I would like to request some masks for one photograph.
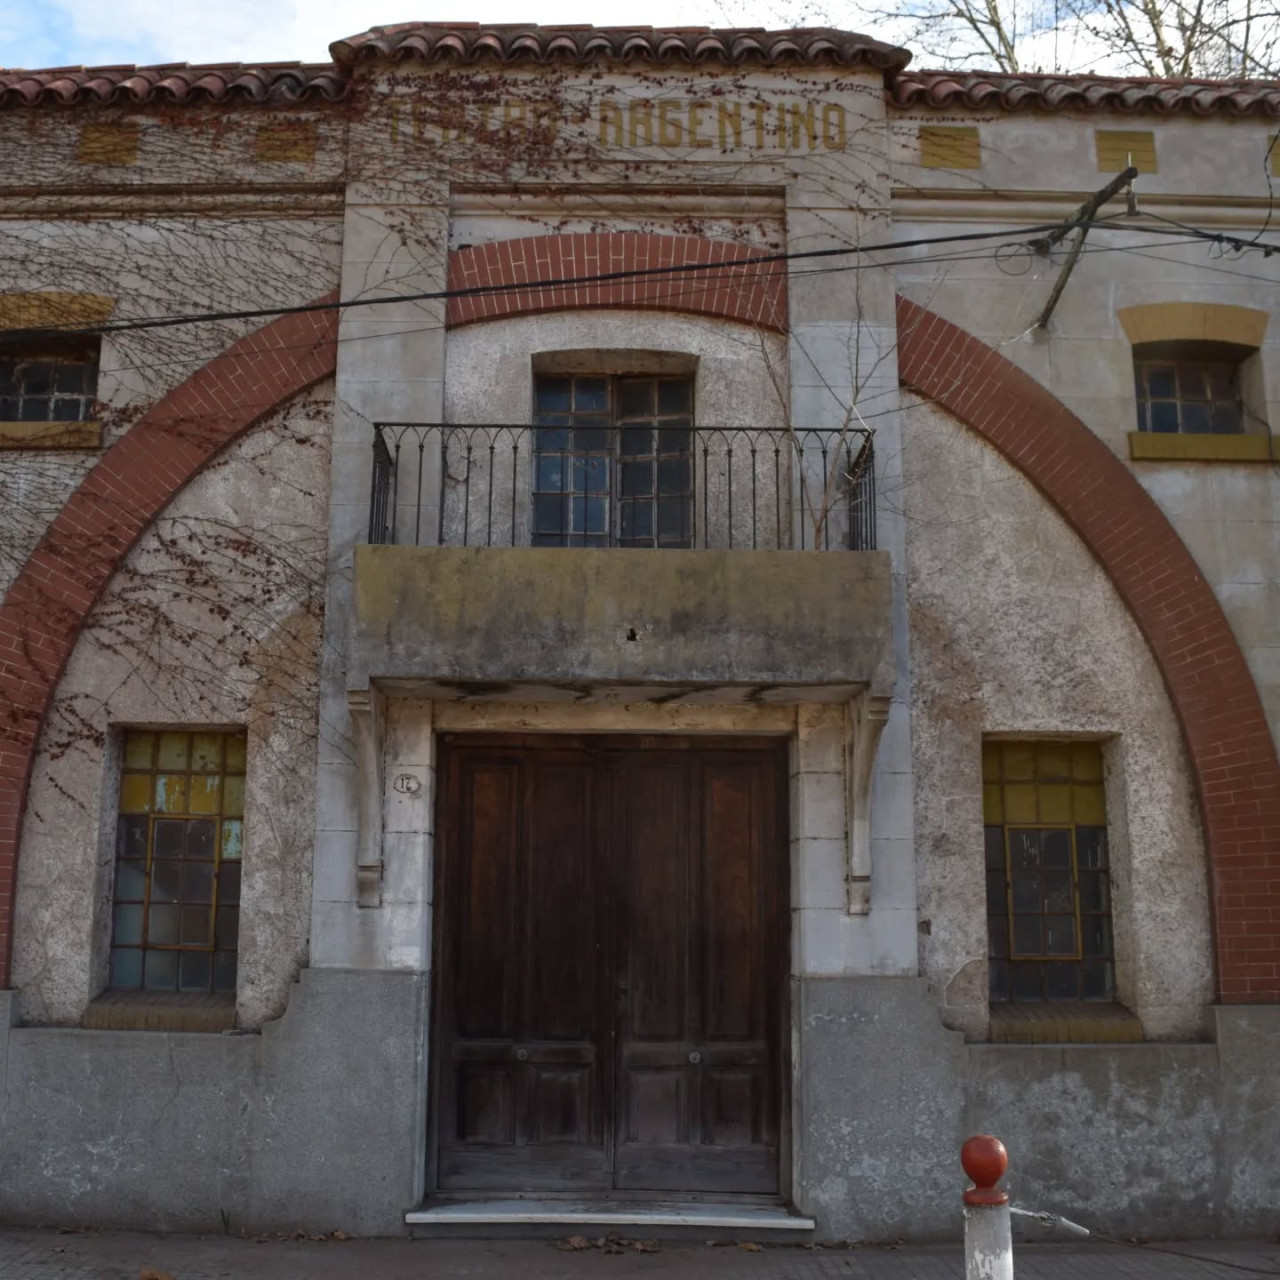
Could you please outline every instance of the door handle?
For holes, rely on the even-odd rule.
[[[688,1060],[690,1064],[696,1065],[700,1064],[702,1060],[702,1056],[699,1051],[693,1050],[688,1055]]]
[[[520,1062],[526,1062],[529,1058],[529,1049],[521,1047],[515,1050],[515,1059]]]

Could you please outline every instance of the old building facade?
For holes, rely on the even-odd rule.
[[[906,51],[850,33],[402,25],[335,42],[332,64],[0,72],[7,197],[0,215],[0,471],[6,499],[0,641],[0,1214],[8,1221],[387,1233],[540,1220],[660,1226],[663,1213],[784,1238],[934,1237],[955,1231],[956,1150],[967,1132],[997,1131],[1012,1149],[1018,1198],[1108,1229],[1237,1234],[1273,1230],[1280,1150],[1280,477],[1280,354],[1270,228],[1280,91],[1273,86],[916,73]],[[1130,164],[1138,173],[1099,209],[1080,204]]]

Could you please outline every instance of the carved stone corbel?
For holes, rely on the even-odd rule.
[[[360,907],[377,907],[381,905],[383,862],[383,756],[384,698],[377,688],[349,690],[347,696],[358,775],[358,822],[356,875],[357,887],[357,902]]]
[[[847,802],[848,863],[846,872],[848,914],[867,914],[870,909],[871,876],[871,795],[874,760],[882,732],[888,718],[891,698],[864,689],[851,700],[846,713],[847,736],[846,751],[848,791]]]

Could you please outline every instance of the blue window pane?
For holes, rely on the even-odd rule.
[[[193,904],[211,903],[212,899],[214,874],[214,866],[212,862],[185,862],[183,866],[181,893],[183,902]]]
[[[561,497],[554,496],[536,496],[534,504],[535,527],[539,532],[560,534],[566,530],[567,503]]]
[[[129,859],[118,862],[116,874],[115,899],[122,902],[136,901],[141,902],[145,895],[146,878],[145,871],[145,864],[139,860]]]
[[[60,422],[73,422],[81,420],[82,415],[83,401],[79,399],[59,398],[53,402],[52,420]]]
[[[235,951],[220,951],[215,954],[213,976],[213,987],[215,991],[224,992],[235,992],[237,959]]]
[[[691,408],[691,384],[689,379],[681,379],[663,380],[658,383],[658,413],[664,416],[689,413]]]
[[[620,535],[624,540],[651,540],[653,535],[653,522],[654,510],[651,503],[623,503],[620,509],[621,524]]]
[[[590,534],[603,534],[608,532],[608,504],[605,498],[591,497],[586,500],[586,516],[587,520],[585,531]]]
[[[578,378],[575,383],[574,392],[574,408],[576,412],[605,412],[608,407],[608,381],[603,378]]]
[[[221,856],[223,860],[238,860],[242,857],[243,849],[243,836],[242,821],[238,819],[229,819],[222,822],[222,837]]]
[[[540,427],[535,433],[535,440],[538,450],[547,452],[567,449],[569,444],[569,432],[565,427],[566,419],[559,423],[554,422],[548,423],[546,427]]]
[[[175,990],[177,981],[177,965],[178,953],[171,951],[150,951],[146,953],[144,967],[144,986],[149,990]]]
[[[639,428],[627,428],[621,431],[620,436],[619,452],[623,457],[636,456],[649,456],[653,450],[653,430],[647,426]]]
[[[149,910],[147,925],[148,943],[158,945],[173,945],[178,943],[179,919],[179,907],[171,905],[157,905],[153,904]]]
[[[1148,365],[1147,370],[1147,377],[1148,395],[1153,398],[1174,398],[1177,394],[1175,371],[1173,365]]]
[[[181,882],[181,862],[154,862],[151,871],[151,902],[178,902]]]
[[[210,934],[211,926],[210,911],[206,906],[194,906],[181,909],[181,942],[185,945],[208,946],[211,942]]]
[[[1150,431],[1164,433],[1173,433],[1179,431],[1177,403],[1167,401],[1151,402],[1150,409]]]
[[[117,944],[140,945],[143,940],[143,908],[141,904],[135,905],[119,905],[114,908],[113,931],[113,941]]]
[[[538,379],[536,390],[536,406],[539,413],[566,413],[570,410],[571,382],[570,378],[552,378],[544,377]]]
[[[648,496],[654,493],[654,468],[652,462],[626,462],[622,464],[621,483],[621,496],[626,497]]]
[[[117,836],[117,855],[122,858],[145,858],[147,850],[148,817],[144,816],[124,816],[118,819]]]
[[[182,952],[179,961],[179,975],[178,988],[183,991],[208,991],[211,986],[212,955],[208,952]]]
[[[238,907],[219,907],[216,914],[216,943],[221,948],[235,948],[238,942]]]
[[[578,428],[573,431],[573,450],[580,452],[606,452],[610,447],[609,432],[606,427],[598,427]]]
[[[654,413],[654,384],[650,379],[624,380],[618,384],[618,412],[620,418],[626,419],[650,416]]]
[[[137,989],[142,983],[142,951],[134,949],[113,948],[111,955],[110,986],[117,988]]]
[[[684,494],[690,489],[689,476],[690,460],[684,456],[675,458],[665,458],[660,461],[658,471],[658,484],[659,492],[665,494]]]
[[[537,477],[537,489],[546,492],[558,492],[564,488],[564,459],[558,455],[541,454],[538,458]]]

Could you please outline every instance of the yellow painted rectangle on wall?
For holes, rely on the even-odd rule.
[[[1154,173],[1158,171],[1153,131],[1133,130],[1099,130],[1094,131],[1099,172],[1114,174],[1121,172],[1130,164],[1136,166],[1141,173]]]
[[[981,154],[979,132],[975,126],[921,126],[918,130],[920,165],[926,168],[957,169],[977,169],[981,167]]]

